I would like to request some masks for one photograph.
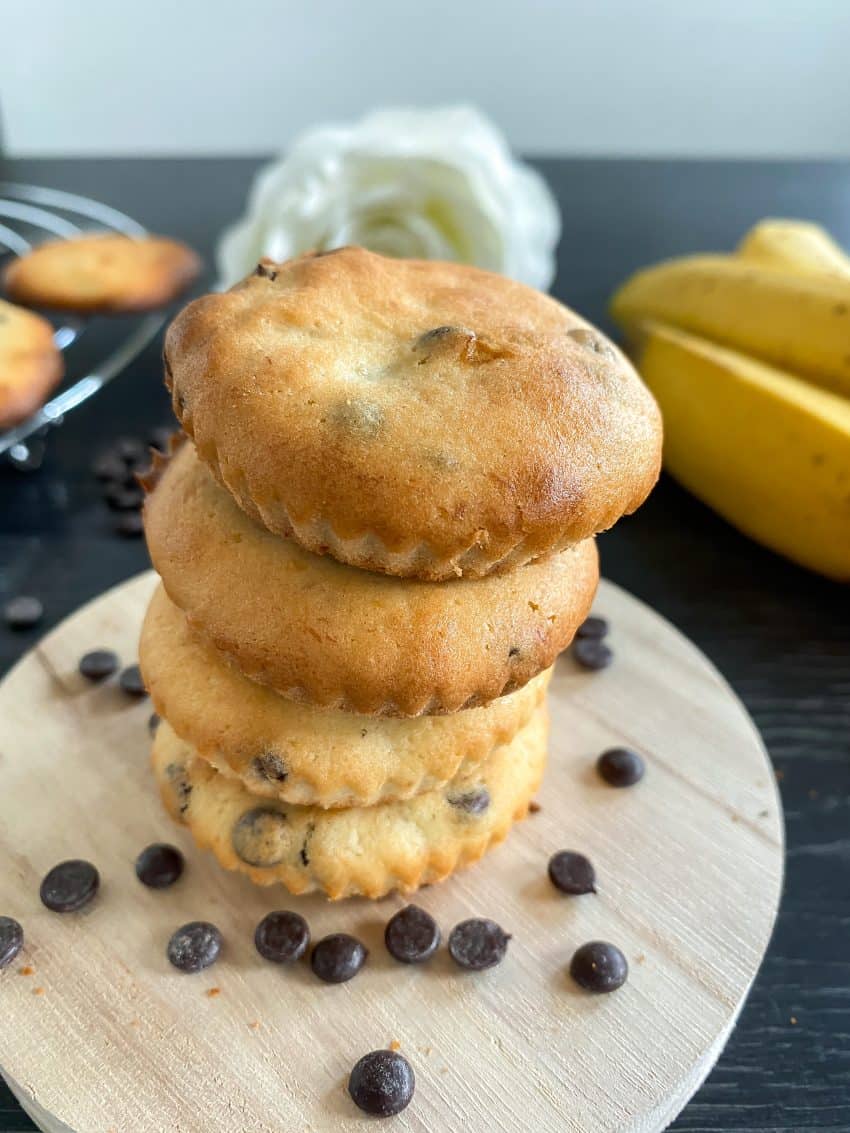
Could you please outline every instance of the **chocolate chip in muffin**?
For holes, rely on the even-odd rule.
[[[135,698],[142,698],[148,695],[138,663],[125,668],[120,675],[119,681],[121,689],[127,694]]]
[[[195,973],[205,969],[212,965],[219,957],[222,945],[221,933],[216,926],[208,922],[198,921],[185,924],[175,931],[167,944],[167,958],[173,966],[184,972]]]
[[[272,782],[284,782],[288,776],[288,770],[284,761],[277,753],[271,751],[263,753],[252,760],[252,770],[261,779]]]
[[[24,937],[23,929],[19,922],[13,918],[6,916],[0,916],[0,970],[8,966],[17,956],[23,947]]]
[[[624,984],[628,976],[628,963],[622,951],[614,945],[603,941],[592,941],[582,946],[575,952],[570,965],[570,974],[575,981],[586,990],[597,993],[608,993],[616,990]]]
[[[45,876],[40,887],[40,897],[43,904],[52,911],[61,913],[74,912],[86,906],[94,897],[98,891],[100,879],[97,869],[87,861],[74,859],[61,862],[52,868]]]
[[[232,833],[232,843],[237,856],[248,865],[260,868],[268,868],[280,863],[285,855],[286,814],[269,807],[257,807],[244,813],[234,825]]]
[[[268,913],[257,926],[254,938],[256,949],[264,958],[276,963],[290,963],[299,960],[306,952],[310,942],[310,932],[306,919],[294,912],[282,910]]]
[[[180,850],[170,844],[156,843],[148,846],[138,856],[135,863],[135,869],[138,879],[149,888],[161,889],[172,886],[182,875],[184,867],[184,859]]]
[[[437,950],[441,941],[441,934],[435,919],[422,908],[411,904],[397,912],[388,922],[385,929],[385,944],[388,951],[393,957],[403,963],[420,963],[429,959]]]
[[[585,637],[576,639],[573,644],[572,651],[573,657],[582,668],[593,671],[600,670],[608,667],[613,662],[613,653],[609,646],[602,640],[598,638]]]
[[[192,788],[186,776],[185,768],[182,764],[172,763],[166,767],[165,772],[175,796],[179,815],[182,819],[188,809]]]
[[[582,327],[569,330],[568,336],[590,351],[612,360],[616,360],[617,355],[612,345],[598,332],[590,328]]]
[[[449,953],[458,965],[468,970],[479,971],[487,969],[500,963],[506,954],[508,943],[511,938],[497,923],[489,919],[470,919],[460,923],[452,930],[448,942]]]
[[[87,652],[80,660],[78,668],[81,675],[92,682],[100,682],[117,672],[120,664],[120,659],[114,651],[105,649],[98,649]]]
[[[299,859],[302,865],[306,868],[310,866],[309,848],[309,844],[312,836],[315,830],[315,823],[310,822],[308,826],[303,843],[299,852]]]
[[[148,730],[150,735],[153,737],[156,733],[160,723],[160,718],[158,714],[154,712],[150,716],[148,720]]]
[[[645,764],[643,758],[636,752],[630,749],[622,747],[616,747],[607,750],[600,755],[597,761],[597,771],[606,783],[612,786],[620,788],[634,785],[642,779],[645,772]]]
[[[452,807],[468,815],[479,816],[486,812],[490,804],[490,794],[486,787],[483,786],[459,793],[451,793],[447,796],[447,800]]]
[[[337,933],[325,937],[316,944],[311,955],[311,967],[315,975],[325,982],[337,984],[350,980],[361,970],[369,953],[361,942],[349,934]]]
[[[583,855],[574,851],[562,850],[552,856],[548,864],[548,875],[553,885],[566,894],[577,895],[596,892],[595,881],[595,871],[591,862]]]
[[[42,619],[44,611],[41,601],[35,597],[20,595],[7,602],[3,609],[4,620],[9,628],[15,630],[26,630],[34,627]]]
[[[265,261],[265,260],[258,263],[255,273],[259,277],[268,279],[274,281],[277,276],[277,272],[272,266],[273,261]]]
[[[515,658],[519,656],[521,651],[518,646],[514,646],[509,649],[508,656],[510,659]]]
[[[365,1055],[356,1063],[349,1078],[348,1093],[359,1108],[372,1116],[387,1117],[400,1113],[411,1101],[415,1088],[415,1077],[412,1067],[400,1053],[392,1050],[378,1050]]]
[[[473,333],[456,326],[446,325],[442,325],[427,331],[420,335],[416,341],[416,346],[426,346],[439,341],[449,336],[461,334],[467,335]]]
[[[576,632],[576,638],[581,639],[585,638],[602,639],[608,635],[610,627],[608,622],[604,617],[591,615],[579,626]]]

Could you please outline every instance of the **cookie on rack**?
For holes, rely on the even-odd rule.
[[[545,705],[537,709],[528,724],[508,744],[496,749],[486,762],[441,788],[404,801],[340,810],[326,810],[275,803],[249,793],[239,781],[223,777],[179,738],[165,721],[160,724],[153,745],[153,768],[166,807],[174,819],[187,825],[200,848],[211,850],[223,868],[242,872],[258,885],[280,883],[295,894],[319,890],[333,899],[357,895],[376,898],[395,890],[406,892],[439,880],[480,858],[493,845],[503,840],[514,822],[524,817],[545,768],[548,719]]]
[[[318,706],[375,715],[413,716],[445,713],[486,704],[522,686],[553,663],[587,615],[598,584],[598,558],[593,539],[506,573],[436,584],[366,572],[305,551],[296,542],[273,535],[248,517],[211,475],[190,444],[183,444],[169,460],[159,460],[147,482],[149,491],[143,514],[150,556],[171,600],[184,611],[193,630],[202,633],[244,673],[290,698]]]
[[[256,273],[226,293],[205,296],[186,307],[171,325],[166,340],[165,367],[176,413],[207,464],[245,510],[275,533],[292,537],[309,550],[364,569],[433,580],[482,576],[577,543],[607,528],[640,505],[659,476],[662,422],[654,400],[625,356],[585,321],[552,298],[503,277],[461,264],[392,259],[351,247],[281,263],[262,261]]]
[[[83,314],[139,312],[159,308],[177,298],[200,273],[201,261],[194,251],[178,241],[156,236],[132,237],[117,233],[94,233],[73,238],[46,242],[11,262],[4,274],[4,288],[11,299],[26,305]]]
[[[241,779],[251,793],[288,802],[325,808],[363,806],[407,798],[437,787],[485,760],[497,746],[509,742],[542,702],[552,671],[546,670],[522,688],[485,706],[449,715],[371,720],[336,710],[322,711],[298,704],[245,677],[208,642],[190,631],[185,616],[159,587],[148,608],[140,641],[140,661],[145,683],[158,714],[167,720],[175,732],[226,777]]]
[[[0,429],[7,429],[25,420],[43,404],[50,392],[60,381],[64,371],[62,355],[55,343],[53,327],[42,317],[0,300]]]

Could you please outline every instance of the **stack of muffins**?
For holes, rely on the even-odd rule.
[[[165,349],[166,376],[186,439],[149,476],[144,520],[150,553],[162,581],[146,616],[141,645],[143,676],[162,721],[154,738],[154,769],[166,806],[221,863],[261,884],[280,882],[296,894],[318,889],[333,898],[413,890],[481,857],[524,814],[544,772],[547,734],[545,694],[553,664],[589,611],[599,577],[594,535],[643,502],[658,474],[661,428],[655,404],[624,357],[596,331],[552,299],[501,277],[460,265],[387,259],[354,247],[277,264],[266,261],[234,290],[193,301],[170,326]]]

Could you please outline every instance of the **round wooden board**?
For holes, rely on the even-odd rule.
[[[397,1042],[416,1070],[416,1099],[389,1127],[426,1133],[533,1130],[537,1133],[655,1133],[682,1109],[722,1049],[768,943],[782,883],[783,823],[772,771],[754,726],[729,688],[697,649],[651,610],[609,583],[601,585],[595,609],[611,619],[615,665],[597,675],[581,672],[567,655],[559,661],[552,687],[550,761],[535,813],[477,866],[417,896],[445,929],[469,915],[492,916],[514,935],[504,964],[483,974],[455,969],[444,949],[423,968],[397,965],[382,948],[383,924],[403,900],[329,902],[261,889],[222,871],[162,811],[148,767],[150,704],[130,701],[114,684],[91,688],[76,673],[79,656],[92,647],[113,647],[128,662],[135,658],[139,623],[156,578],[149,573],[112,590],[71,617],[26,656],[0,686],[2,827],[0,831],[0,912],[17,917],[26,929],[26,950],[0,977],[0,1067],[43,1129],[99,1133],[278,1133],[361,1130],[368,1122],[346,1095],[347,1072],[362,1053]],[[315,937],[343,929],[360,935],[372,950],[367,966],[350,984],[329,987],[316,981],[306,964],[282,970],[261,960],[252,946],[253,927],[266,910],[293,907],[308,917]],[[68,857],[90,858],[102,872],[102,891],[88,911],[67,917],[49,913],[38,901],[39,880],[54,863]],[[630,980],[618,993],[597,998],[579,990],[565,973],[572,951],[588,939],[614,940],[630,958]],[[227,944],[221,962],[200,976],[179,974],[165,961],[165,943],[175,927],[194,918],[218,923]],[[157,839],[177,842],[189,859],[185,877],[170,891],[147,891],[135,879],[132,863],[141,847]],[[546,860],[559,848],[579,848],[595,861],[598,895],[564,898],[546,880]],[[611,790],[594,773],[594,756],[613,743],[634,746],[648,755],[647,777],[633,790]]]

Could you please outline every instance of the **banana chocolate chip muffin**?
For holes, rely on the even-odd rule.
[[[208,295],[190,304],[169,327],[165,351],[166,375],[177,415],[195,442],[201,458],[244,510],[273,533],[290,537],[309,550],[367,570],[430,580],[483,576],[580,543],[640,506],[659,475],[662,429],[656,405],[627,359],[597,331],[556,300],[500,276],[459,264],[390,259],[353,247],[278,264],[262,261],[256,273],[225,294]]]

